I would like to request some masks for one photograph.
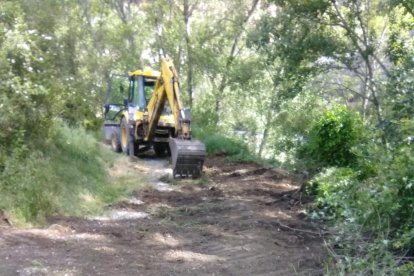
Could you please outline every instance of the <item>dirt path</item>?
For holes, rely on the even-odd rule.
[[[229,164],[219,157],[208,159],[205,170],[207,176],[198,181],[179,181],[170,186],[158,179],[168,179],[164,176],[168,171],[166,161],[142,160],[128,164],[128,168],[114,168],[114,173],[127,173],[132,177],[139,173],[147,173],[154,188],[138,191],[131,199],[109,207],[108,212],[99,217],[89,218],[55,217],[50,219],[50,226],[44,229],[31,229],[21,230],[0,226],[0,275],[320,275],[323,271],[321,265],[324,253],[317,229],[299,218],[303,201],[295,186],[284,171],[265,169],[252,164]]]

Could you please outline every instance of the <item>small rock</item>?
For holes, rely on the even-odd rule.
[[[132,205],[140,205],[144,204],[144,202],[134,197],[135,198],[131,198],[127,200],[127,204],[128,203]]]
[[[47,268],[41,267],[25,267],[27,268],[22,268],[24,269],[17,270],[17,274],[20,276],[30,276],[37,275],[35,276],[45,275],[49,275]]]

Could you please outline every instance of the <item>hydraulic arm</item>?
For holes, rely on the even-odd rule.
[[[204,144],[197,140],[192,140],[190,122],[191,124],[191,115],[190,110],[184,108],[181,98],[179,80],[178,75],[172,62],[168,59],[162,59],[161,64],[161,75],[157,80],[155,85],[154,92],[147,106],[148,113],[147,126],[144,141],[152,141],[159,119],[164,108],[165,103],[168,102],[175,121],[175,127],[173,135],[169,140],[169,144],[171,155],[174,177],[178,175],[183,176],[192,176],[193,178],[200,177],[205,157],[205,148]]]
[[[155,86],[154,93],[149,102],[147,107],[148,111],[148,132],[145,138],[147,140],[152,140],[159,119],[164,108],[165,102],[169,103],[175,122],[175,137],[183,139],[191,139],[191,132],[190,125],[191,119],[189,110],[184,108],[181,100],[179,80],[176,70],[172,63],[169,59],[161,59],[161,75],[157,80]]]
[[[166,152],[171,152],[173,172],[174,177],[178,175],[182,177],[187,176],[200,177],[205,157],[205,147],[203,143],[192,139],[191,132],[191,115],[190,110],[184,108],[181,97],[179,78],[172,62],[168,59],[161,59],[161,73],[144,70],[135,70],[126,77],[118,74],[118,78],[111,78],[107,98],[105,102],[105,121],[104,128],[106,141],[110,142],[112,149],[117,152],[121,151],[131,156],[137,155],[153,147],[157,156],[165,156]]]

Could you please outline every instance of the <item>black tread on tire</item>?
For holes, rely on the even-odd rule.
[[[113,132],[111,136],[111,147],[112,151],[116,152],[117,153],[121,152],[122,150],[121,146],[121,142],[119,136],[116,132]]]
[[[124,116],[121,121],[120,138],[122,152],[126,155],[129,155],[129,146],[131,138],[129,132],[128,125],[126,120]]]

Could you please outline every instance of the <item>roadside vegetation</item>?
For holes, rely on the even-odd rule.
[[[16,225],[40,224],[44,223],[47,216],[56,215],[89,215],[98,213],[108,204],[127,196],[141,185],[145,185],[145,179],[123,179],[122,175],[111,177],[107,170],[114,165],[118,157],[83,129],[79,128],[70,128],[61,121],[53,121],[48,138],[40,143],[32,145],[31,149],[22,146],[19,150],[15,149],[3,162],[0,174],[0,209],[4,210],[9,221]]]
[[[196,127],[193,131],[193,134],[196,139],[200,139],[206,146],[206,153],[209,155],[218,155],[225,156],[231,160],[246,161],[254,159],[254,153],[249,149],[248,144],[239,137],[228,135],[227,136],[225,132],[221,133],[219,129],[213,130],[203,130]]]
[[[199,1],[185,0],[123,1],[54,1],[50,0],[28,1],[4,0],[0,9],[0,209],[21,222],[41,222],[50,214],[74,214],[91,212],[125,193],[130,185],[115,187],[107,177],[106,168],[114,162],[114,158],[88,131],[97,132],[102,124],[102,106],[108,78],[113,73],[122,74],[136,68],[158,68],[160,48],[173,60],[179,74],[185,104],[192,108],[194,136],[206,143],[208,155],[226,155],[229,160],[264,162],[282,167],[305,178],[304,190],[314,196],[314,206],[308,212],[309,217],[325,224],[331,233],[326,242],[330,257],[326,265],[326,274],[413,274],[414,242],[414,95],[414,38],[414,6],[412,1],[400,0],[335,1],[321,0],[292,1],[278,0],[225,0]]]

